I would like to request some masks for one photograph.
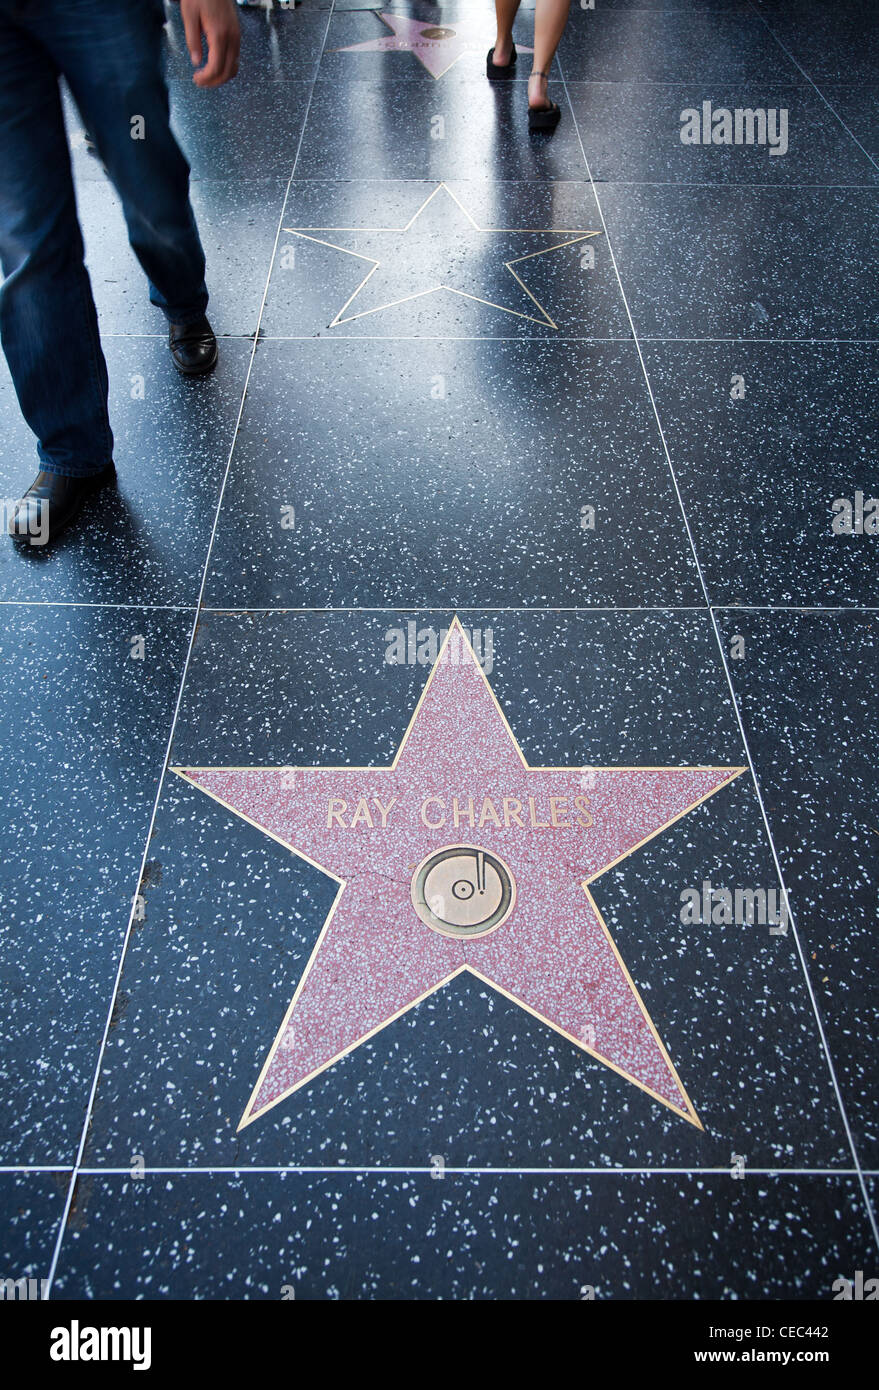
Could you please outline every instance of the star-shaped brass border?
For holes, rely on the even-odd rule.
[[[482,53],[493,27],[493,17],[490,13],[448,21],[419,19],[387,11],[376,14],[390,32],[373,39],[333,49],[332,52],[395,52],[412,53],[435,80],[439,80],[463,57],[478,51]],[[444,49],[450,61],[437,70],[431,60],[431,56]],[[533,49],[520,44],[516,46],[520,53],[533,53]]]
[[[512,228],[480,227],[467,208],[445,182],[440,181],[403,227],[282,227],[284,232],[367,261],[372,267],[329,324],[329,329],[352,322],[406,302],[443,290],[525,320],[558,331],[558,326],[513,268],[524,261],[536,258],[600,235],[600,231],[560,228]],[[507,261],[503,264],[543,317],[536,317],[441,283],[358,313],[345,314],[382,262],[321,237],[313,236],[312,232],[391,233],[404,233],[410,229],[441,190],[449,196],[476,230],[482,233],[503,235],[558,234],[569,239]]]
[[[747,771],[744,765],[670,767],[666,766],[566,767],[530,765],[456,615],[453,619],[390,765],[290,767],[272,766],[172,766],[172,772],[338,883],[338,890],[247,1103],[238,1126],[239,1132],[459,975],[469,972],[594,1058],[699,1129],[702,1124],[590,889],[594,882]],[[578,878],[591,914],[621,974],[675,1084],[683,1104],[675,1105],[634,1071],[572,1031],[521,992],[512,992],[492,973],[479,968],[478,957],[463,962],[362,1032],[267,1103],[258,1104],[263,1084],[286,1038],[293,1015],[329,934],[348,883],[340,873],[302,847],[302,829],[289,828],[282,833],[266,817],[256,818],[223,786],[211,785],[211,779],[242,773],[265,776],[339,773],[347,777],[359,772],[394,773],[400,767],[453,638],[460,639],[479,678],[478,689],[485,692],[490,707],[496,712],[505,747],[510,747],[526,773],[607,774],[612,777],[631,772],[646,774],[719,773],[714,784],[694,791],[691,799],[676,810],[664,811],[640,838]],[[432,846],[428,833],[424,847]]]

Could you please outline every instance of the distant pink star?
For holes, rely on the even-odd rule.
[[[440,23],[420,21],[389,12],[381,12],[380,17],[393,31],[393,35],[341,48],[339,52],[376,51],[411,51],[437,80],[466,52],[485,50],[489,43],[493,25],[484,18],[456,20],[451,23]],[[528,53],[534,50],[517,45],[518,51]]]
[[[180,776],[338,880],[339,891],[238,1126],[247,1125],[458,974],[470,972],[699,1128],[699,1119],[588,889],[593,880],[745,771],[740,767],[545,768],[528,766],[457,618],[444,641],[392,766],[376,768],[176,768]]]

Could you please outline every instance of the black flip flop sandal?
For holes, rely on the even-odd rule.
[[[489,80],[502,80],[514,76],[513,70],[517,60],[517,49],[513,43],[510,61],[507,65],[496,65],[493,61],[494,47],[488,51],[486,63],[486,73]]]
[[[549,106],[544,108],[529,108],[528,116],[529,132],[553,130],[558,124],[561,114],[560,107],[554,102],[550,100]],[[546,76],[548,81],[548,74],[536,70],[530,75]]]

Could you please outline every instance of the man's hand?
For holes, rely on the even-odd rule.
[[[240,39],[238,15],[234,0],[181,0],[180,6],[188,52],[193,66],[197,68],[193,78],[194,84],[204,88],[217,87],[234,78],[238,70]],[[207,41],[208,59],[202,68],[202,34]]]

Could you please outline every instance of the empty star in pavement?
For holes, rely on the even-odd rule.
[[[388,12],[381,12],[379,17],[392,30],[394,34],[341,48],[335,51],[346,52],[369,51],[377,52],[394,51],[412,52],[436,80],[446,72],[467,52],[484,50],[493,26],[484,17],[458,20],[448,23],[427,22]],[[516,45],[519,51],[529,53],[534,50]]]
[[[436,186],[404,227],[389,228],[285,227],[286,232],[367,262],[371,267],[329,324],[331,328],[434,293],[447,292],[555,330],[558,326],[529,289],[515,267],[600,234],[596,231],[569,229],[482,228],[445,183]]]

